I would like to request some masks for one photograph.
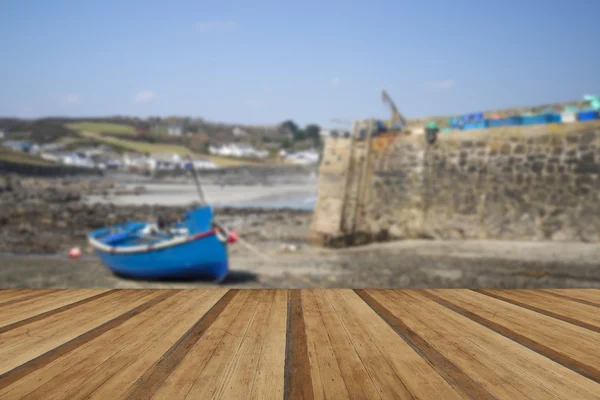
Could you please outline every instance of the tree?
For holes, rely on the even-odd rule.
[[[287,138],[285,138],[281,143],[281,147],[284,149],[289,149],[292,145],[291,141]]]
[[[297,129],[293,136],[294,137],[294,141],[297,142],[305,140],[307,138],[307,134],[305,130]]]
[[[295,135],[299,128],[297,124],[291,120],[285,120],[281,125],[282,128]]]
[[[305,127],[306,137],[312,140],[315,146],[318,147],[321,145],[320,127],[318,125],[314,124],[310,124]]]

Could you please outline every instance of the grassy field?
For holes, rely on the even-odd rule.
[[[150,143],[123,139],[110,136],[105,136],[98,132],[84,131],[79,131],[82,136],[104,143],[110,146],[116,146],[137,152],[148,153],[175,153],[181,156],[193,155],[206,157],[209,160],[221,167],[243,165],[255,165],[259,163],[231,158],[206,155],[195,153],[183,146],[177,145]]]
[[[0,148],[0,160],[5,162],[23,164],[43,166],[56,166],[57,164],[52,162],[30,154],[11,150],[4,148]]]
[[[133,127],[126,125],[108,123],[88,122],[82,122],[80,123],[75,123],[67,124],[67,127],[80,132],[104,133],[108,133],[126,135],[132,135],[136,133]]]

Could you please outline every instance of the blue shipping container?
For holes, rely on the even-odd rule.
[[[509,117],[501,119],[493,120],[488,120],[488,126],[491,127],[513,126],[514,126],[522,124],[521,123],[521,117],[517,116],[512,116],[514,117]]]
[[[479,121],[468,122],[463,125],[463,130],[467,130],[486,129],[487,127],[487,121],[483,120]]]
[[[562,119],[561,114],[555,113],[551,113],[553,114],[548,114],[548,123],[561,123],[562,121]]]
[[[521,124],[524,125],[529,125],[544,124],[549,122],[549,117],[546,115],[541,114],[543,115],[536,115],[522,116],[521,119]]]
[[[599,118],[599,112],[595,110],[583,110],[585,111],[581,111],[577,114],[579,122],[580,121],[587,121],[594,120]]]

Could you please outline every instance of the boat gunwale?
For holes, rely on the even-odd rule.
[[[144,253],[176,246],[216,235],[219,240],[225,244],[227,243],[228,235],[223,238],[218,229],[213,229],[193,235],[187,235],[173,238],[169,240],[163,241],[156,244],[129,246],[110,246],[103,243],[94,237],[93,238],[94,233],[107,228],[102,228],[93,232],[88,235],[88,241],[91,246],[97,250],[111,254],[127,254]]]

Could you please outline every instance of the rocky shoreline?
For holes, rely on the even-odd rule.
[[[68,179],[54,180],[9,177],[0,180],[0,253],[35,254],[48,254],[63,253],[73,246],[83,247],[84,251],[91,252],[86,243],[87,234],[92,230],[130,220],[155,221],[159,216],[169,221],[177,221],[189,207],[173,207],[148,205],[136,206],[117,206],[113,204],[86,204],[83,200],[84,195],[95,195],[108,196],[128,194],[140,194],[144,192],[144,186],[139,186],[127,191],[111,180],[72,180]],[[247,241],[254,242],[265,240],[304,241],[310,224],[311,212],[296,210],[242,209],[236,208],[216,208],[215,213],[220,222],[240,232]]]

